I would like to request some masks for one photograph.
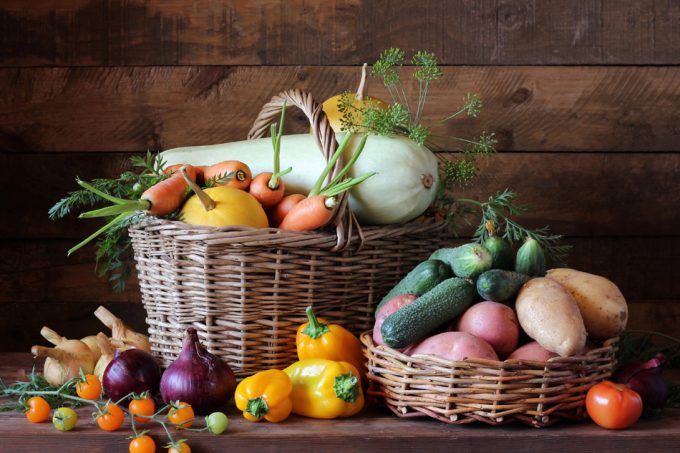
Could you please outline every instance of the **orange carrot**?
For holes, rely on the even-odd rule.
[[[175,171],[171,176],[155,184],[146,190],[138,200],[128,200],[110,195],[83,181],[77,180],[80,186],[113,203],[113,205],[83,213],[78,217],[83,218],[110,217],[115,216],[112,220],[68,251],[69,255],[94,239],[109,229],[125,221],[138,210],[157,216],[167,215],[179,209],[186,193],[187,183],[181,171]],[[191,165],[183,165],[189,178],[195,181],[198,171]]]
[[[305,198],[297,203],[287,214],[279,226],[280,229],[294,231],[311,231],[322,227],[328,224],[332,218],[334,213],[334,209],[337,202],[336,198],[323,195],[317,195]]]
[[[245,191],[250,185],[252,176],[251,171],[248,165],[240,161],[234,160],[226,160],[204,168],[203,173],[203,177],[206,183],[211,180],[218,185],[224,185],[234,187]],[[219,180],[229,175],[230,173],[232,177],[227,182],[221,183]]]
[[[186,193],[187,185],[186,181],[180,171],[176,171],[169,178],[157,183],[148,189],[141,195],[140,200],[146,200],[151,204],[146,210],[149,214],[157,216],[165,216],[179,209]],[[190,165],[185,165],[189,177],[195,182],[197,175],[197,169]]]
[[[270,210],[269,215],[270,226],[278,227],[291,209],[301,201],[307,197],[301,194],[291,194],[284,197]]]
[[[270,188],[270,182],[274,173],[269,172],[265,172],[259,174],[252,179],[249,189],[249,193],[257,199],[264,208],[269,208],[275,205],[283,198],[284,190],[284,184],[282,180],[279,180],[276,188]]]
[[[286,109],[286,100],[284,99],[282,107],[280,120],[278,126],[278,131],[276,123],[270,126],[273,149],[273,172],[264,172],[257,175],[251,182],[249,190],[250,194],[254,196],[265,209],[270,208],[275,205],[283,198],[284,192],[284,185],[281,177],[289,173],[293,169],[290,167],[282,171],[280,169],[280,148]]]

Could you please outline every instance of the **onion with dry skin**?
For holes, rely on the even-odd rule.
[[[94,314],[97,318],[112,331],[112,340],[118,340],[128,347],[138,348],[151,353],[151,346],[147,336],[136,331],[124,324],[122,320],[118,318],[103,306],[99,306]]]
[[[35,357],[46,357],[43,374],[46,380],[53,386],[59,386],[71,379],[78,377],[81,369],[84,374],[92,374],[96,361],[92,352],[88,346],[83,342],[79,340],[63,340],[53,348],[36,345],[32,347],[31,352]]]
[[[62,336],[52,329],[45,326],[43,326],[40,332],[44,338],[55,346],[68,339]],[[80,340],[88,346],[93,354],[96,361],[102,353],[96,341],[96,336],[87,336]]]

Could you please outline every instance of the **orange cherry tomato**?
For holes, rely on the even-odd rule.
[[[155,411],[155,405],[153,399],[146,397],[131,399],[128,407],[131,414],[135,415],[152,416]],[[145,423],[151,420],[147,418],[139,417],[135,416],[134,418],[135,422],[141,423]]]
[[[124,419],[124,414],[122,410],[116,404],[109,402],[105,407],[103,413],[97,416],[97,422],[99,426],[102,430],[109,431],[114,431],[121,427],[123,423]]]
[[[30,398],[27,402],[28,408],[25,413],[28,420],[33,423],[39,423],[45,421],[49,419],[51,409],[49,403],[43,398],[39,396],[35,396]]]
[[[586,396],[586,408],[588,413],[592,420],[600,426],[607,429],[624,429],[632,425],[640,418],[643,408],[642,400],[638,393],[623,384],[617,384],[606,380],[591,387]]]
[[[89,400],[95,400],[99,399],[102,390],[102,386],[100,381],[96,375],[90,374],[85,374],[85,380],[79,381],[76,385],[76,392],[79,397]]]
[[[174,446],[173,446],[169,449],[168,453],[191,453],[191,449],[187,443],[183,441],[179,441],[179,449]]]
[[[182,402],[176,402],[172,404],[167,416],[168,419],[172,424],[187,428],[191,427],[193,423],[194,417],[194,412],[192,407],[188,403]]]
[[[150,436],[143,434],[132,439],[129,445],[129,453],[155,453],[156,447],[154,440]]]

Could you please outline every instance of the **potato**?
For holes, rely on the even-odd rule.
[[[528,335],[546,349],[562,356],[571,356],[581,351],[586,343],[586,330],[576,300],[565,288],[553,280],[543,277],[532,279],[521,287],[515,306],[520,325]]]
[[[454,361],[463,360],[467,358],[478,358],[494,360],[498,360],[498,357],[493,348],[485,341],[467,332],[444,332],[425,339],[408,349],[407,353],[412,356],[418,354],[432,355],[444,359]]]
[[[381,328],[384,321],[388,316],[394,313],[404,306],[407,305],[416,300],[418,296],[411,294],[397,295],[383,304],[376,316],[373,332],[373,340],[376,345],[384,345],[384,343],[381,332]]]
[[[490,344],[501,359],[505,358],[517,347],[519,335],[519,324],[517,318],[513,309],[506,305],[500,303],[489,301],[484,301],[473,305],[466,310],[460,317],[455,325],[455,330],[469,333],[484,340]]]
[[[617,286],[609,280],[603,277],[567,268],[548,270],[547,277],[559,283],[569,291],[576,301],[582,316],[588,336],[599,339],[605,339],[618,336],[626,327],[628,316],[628,308],[624,297]]]
[[[550,358],[559,356],[557,354],[547,350],[541,346],[538,342],[534,341],[521,346],[508,356],[508,360],[512,359],[527,360],[542,362],[546,361]]]

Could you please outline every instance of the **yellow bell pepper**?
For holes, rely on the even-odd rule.
[[[364,397],[358,372],[352,364],[345,362],[339,362],[326,359],[312,358],[296,362],[284,370],[289,376],[293,384],[293,390],[291,394],[293,405],[292,412],[296,414],[314,418],[327,419],[352,416],[360,411],[364,405]]]
[[[272,369],[257,373],[242,380],[236,389],[234,398],[237,408],[243,412],[243,416],[248,420],[256,422],[263,419],[273,422],[279,422],[285,420],[290,414],[292,407],[291,393],[292,389],[292,383],[287,373],[280,370]]]
[[[311,305],[305,310],[309,321],[299,326],[296,336],[297,353],[300,360],[311,358],[320,358],[351,363],[360,373],[361,378],[365,378],[366,368],[366,361],[364,357],[360,340],[350,332],[341,326],[334,324],[328,324],[323,318],[316,318]]]

